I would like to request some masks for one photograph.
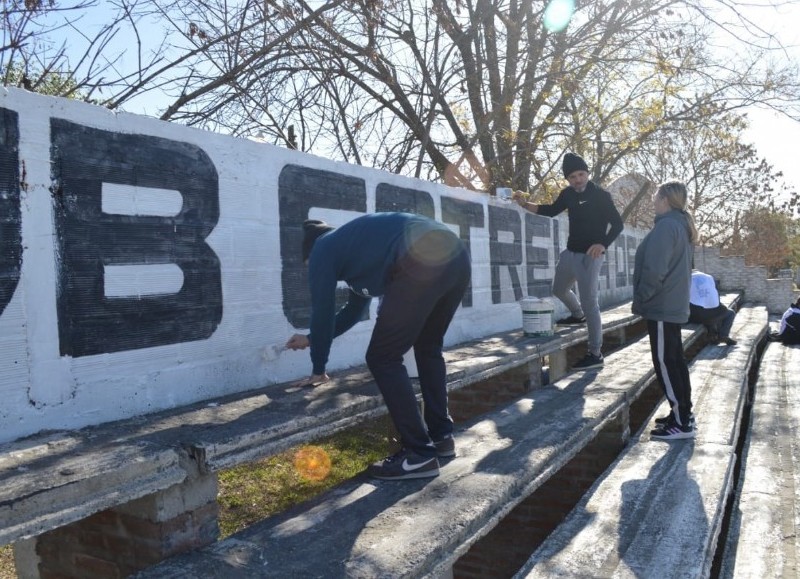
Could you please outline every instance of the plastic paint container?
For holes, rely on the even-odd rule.
[[[553,317],[554,309],[551,300],[547,298],[541,299],[533,297],[526,297],[519,301],[522,312],[522,324],[524,335],[535,337],[553,335]]]

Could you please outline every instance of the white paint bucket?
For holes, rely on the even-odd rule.
[[[520,300],[524,335],[537,337],[540,336],[553,336],[553,317],[554,309],[552,303],[548,298],[540,299],[533,297],[527,297]]]

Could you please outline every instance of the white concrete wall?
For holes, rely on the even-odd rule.
[[[311,155],[128,114],[116,114],[94,106],[10,89],[0,92],[0,394],[0,443],[47,429],[74,429],[301,377],[310,373],[309,353],[278,351],[291,333],[304,331],[308,312],[306,277],[299,257],[300,223],[307,217],[325,218],[336,226],[364,212],[397,209],[426,213],[448,224],[469,243],[473,262],[473,284],[446,337],[450,344],[522,325],[517,300],[525,294],[548,295],[558,251],[566,246],[566,220],[531,215],[481,194],[318,158]],[[612,248],[600,283],[603,304],[629,299],[633,253],[644,232],[626,230]],[[329,367],[331,371],[362,363],[372,324],[366,320],[334,343]]]

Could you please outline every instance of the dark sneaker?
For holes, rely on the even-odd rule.
[[[456,455],[455,448],[455,444],[454,440],[452,436],[448,436],[443,439],[438,441],[433,441],[436,448],[437,456],[440,458],[451,458]]]
[[[603,367],[604,363],[604,359],[603,355],[597,356],[591,353],[587,353],[585,357],[572,366],[572,370],[583,370]]]
[[[367,474],[374,478],[385,480],[400,480],[435,477],[439,475],[439,465],[436,457],[427,457],[419,455],[409,450],[403,449],[398,452],[368,467]]]
[[[719,339],[718,343],[727,345],[728,346],[732,346],[737,344],[738,342],[735,340],[729,337],[725,337]]]
[[[671,411],[670,413],[666,415],[661,417],[657,417],[654,422],[658,426],[666,424],[672,421],[673,417]]]
[[[695,428],[690,424],[686,426],[680,426],[672,420],[669,423],[660,425],[649,433],[652,439],[669,441],[671,440],[688,439],[695,438],[696,434]]]
[[[573,315],[568,316],[568,317],[557,320],[556,323],[558,325],[577,325],[585,323],[586,319],[585,316],[581,317],[577,317]]]
[[[672,412],[662,417],[655,418],[655,422],[657,426],[662,426],[667,424],[674,420],[673,419]],[[690,414],[689,423],[692,428],[696,430],[696,423],[694,413]]]

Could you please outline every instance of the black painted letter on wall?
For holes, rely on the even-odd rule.
[[[18,152],[19,134],[17,113],[6,109],[0,109],[0,316],[10,301],[19,282],[22,259],[20,190],[20,181]]]
[[[485,222],[483,208],[482,204],[441,196],[442,219],[443,223],[458,225],[459,231],[459,236],[465,245],[471,257],[472,256],[471,235],[471,228],[481,228],[485,227]],[[471,280],[468,286],[462,301],[462,307],[472,307],[473,303],[473,286]]]
[[[489,231],[492,303],[497,304],[502,303],[502,291],[500,279],[501,268],[506,267],[510,276],[515,302],[523,297],[520,277],[518,268],[522,263],[522,238],[520,214],[515,210],[489,205]],[[500,231],[512,233],[513,237],[513,242],[500,242]]]
[[[525,222],[526,264],[527,290],[528,296],[543,298],[551,296],[552,277],[549,272],[550,262],[549,248],[555,248],[552,235],[553,225],[557,225],[557,221],[532,213],[525,212],[524,218]]]
[[[379,183],[376,188],[376,212],[403,212],[421,215],[434,219],[434,204],[431,195],[426,192],[414,189],[400,187],[383,183]]]
[[[219,325],[223,310],[220,261],[205,240],[219,220],[219,192],[216,168],[206,153],[194,145],[151,136],[116,133],[87,127],[59,119],[51,119],[51,156],[58,257],[57,309],[61,354],[75,357],[157,346],[209,338]],[[175,264],[183,271],[183,287],[177,293],[124,297],[106,297],[104,287],[104,265]],[[183,207],[173,216],[107,214],[102,211],[102,183],[179,191]]]
[[[302,224],[308,217],[312,207],[366,213],[366,192],[364,179],[296,165],[286,165],[279,175],[279,211],[283,306],[284,314],[293,327],[299,329],[308,328],[310,323],[310,297],[308,286],[307,267],[302,263],[301,248],[303,235]],[[346,301],[346,295],[341,295],[336,302],[341,305]]]

